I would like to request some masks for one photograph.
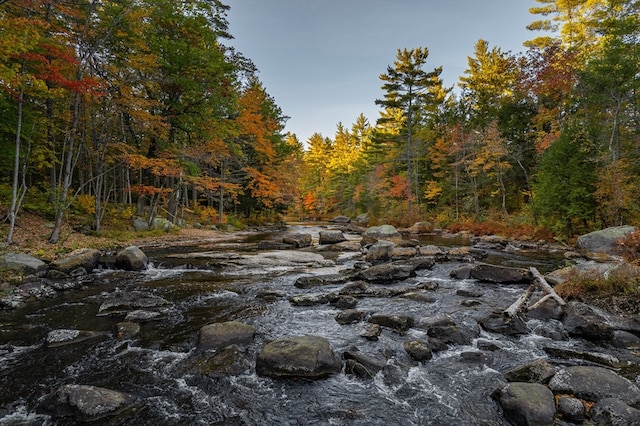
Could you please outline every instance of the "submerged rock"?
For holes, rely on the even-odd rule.
[[[235,321],[216,323],[203,326],[200,330],[198,342],[198,350],[202,351],[211,350],[218,350],[230,345],[245,344],[252,342],[255,335],[256,330],[254,326]]]
[[[100,306],[98,315],[108,315],[114,313],[121,313],[122,311],[126,311],[163,306],[171,303],[168,300],[150,293],[138,290],[127,292],[116,290],[107,296],[107,297]]]
[[[57,329],[49,332],[46,337],[45,340],[47,347],[52,348],[79,343],[91,339],[104,336],[106,334],[100,332],[70,329]]]
[[[328,341],[324,337],[307,335],[305,336],[295,336],[276,340],[267,344],[256,359],[256,374],[273,377],[300,377],[314,379],[323,378],[341,371],[342,364],[331,348]]]
[[[344,352],[343,357],[345,360],[345,373],[357,375],[357,376],[367,378],[373,378],[377,373],[383,369],[386,363],[386,359],[377,358],[364,354],[357,350],[357,348],[352,348]]]
[[[43,407],[55,417],[73,417],[77,420],[83,422],[92,422],[117,415],[136,406],[138,402],[134,396],[125,393],[96,386],[80,385],[69,384],[60,387],[44,401]]]
[[[543,384],[548,383],[551,378],[555,375],[555,369],[546,359],[540,358],[538,359],[508,371],[504,375],[506,379],[510,382],[542,383]]]

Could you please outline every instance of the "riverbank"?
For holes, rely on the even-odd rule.
[[[212,229],[176,228],[168,232],[162,231],[144,231],[140,232],[107,230],[101,235],[90,235],[76,231],[67,223],[63,224],[60,241],[54,245],[48,242],[52,223],[39,216],[25,213],[19,216],[14,235],[14,243],[8,246],[4,241],[6,232],[1,233],[3,240],[0,246],[0,252],[14,252],[27,254],[46,261],[52,261],[76,249],[89,247],[104,251],[115,250],[131,245],[142,247],[162,245],[174,245],[187,244],[191,242],[216,241],[228,239],[230,233]]]

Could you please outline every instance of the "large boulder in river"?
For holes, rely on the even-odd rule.
[[[331,348],[329,343],[324,337],[308,335],[304,336],[296,336],[279,339],[271,342],[266,345],[256,359],[256,374],[272,377],[298,377],[314,379],[327,377],[342,370],[342,363]]]
[[[621,400],[616,398],[605,398],[594,405],[590,412],[592,420],[598,425],[624,426],[635,425],[640,425],[640,410],[633,407],[631,407]]]
[[[136,246],[130,246],[117,253],[115,260],[115,265],[117,268],[131,271],[138,271],[147,269],[148,263],[148,258],[142,250]]]
[[[334,218],[329,220],[330,223],[343,224],[347,224],[351,222],[351,220],[350,218],[345,216],[340,215],[335,217]]]
[[[601,315],[593,308],[586,304],[579,302],[571,301],[565,306],[564,310],[565,316],[563,320],[563,324],[570,336],[582,338],[586,340],[598,342],[611,341],[614,336],[614,327]]]
[[[133,396],[122,392],[95,386],[68,384],[60,387],[42,403],[42,407],[56,418],[72,417],[81,422],[93,422],[115,416],[127,410],[135,407],[138,403],[137,399]]]
[[[256,330],[254,326],[235,321],[229,321],[227,322],[210,324],[204,326],[200,329],[198,343],[198,349],[202,351],[211,350],[218,350],[233,344],[248,344],[253,340]]]
[[[283,236],[283,243],[291,245],[295,248],[302,248],[311,246],[312,242],[312,235],[307,233],[295,233],[293,234],[287,234]]]
[[[342,231],[319,231],[319,244],[336,244],[341,242],[346,241],[346,237],[344,235]]]
[[[368,282],[381,283],[388,283],[405,280],[405,279],[416,276],[415,269],[416,271],[416,266],[392,262],[394,263],[385,263],[373,266],[364,270],[360,273],[360,277]]]
[[[373,263],[391,260],[393,251],[395,244],[389,241],[383,241],[378,241],[371,245],[367,250],[365,257],[366,260]]]
[[[558,371],[554,376],[549,383],[549,387],[554,393],[571,394],[578,398],[592,402],[596,402],[606,398],[617,398],[632,406],[640,404],[640,390],[634,383],[627,379],[606,368],[589,366],[571,366]]]
[[[506,418],[515,425],[552,425],[556,410],[554,395],[546,386],[536,383],[530,383],[515,382],[504,385],[495,391],[492,396],[500,405]]]
[[[398,243],[402,240],[402,236],[398,230],[391,225],[382,225],[378,226],[374,226],[370,227],[364,232],[362,242],[365,244],[370,244],[380,240],[385,240],[390,241],[394,243]]]
[[[41,260],[29,255],[18,253],[8,253],[0,257],[0,268],[15,271],[24,275],[34,275],[38,276],[44,274],[47,269],[47,264]]]
[[[73,251],[65,256],[52,262],[50,266],[65,273],[69,274],[83,267],[86,272],[90,272],[97,267],[101,254],[100,250],[89,248],[82,248]]]
[[[620,255],[620,248],[616,241],[618,241],[637,229],[635,226],[618,226],[604,229],[580,236],[576,242],[576,248],[582,253],[590,257],[594,254],[616,255]]]

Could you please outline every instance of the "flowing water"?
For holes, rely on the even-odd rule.
[[[412,315],[417,322],[448,315],[461,328],[477,329],[479,334],[469,345],[451,346],[423,364],[412,361],[401,346],[404,341],[426,339],[426,332],[417,325],[403,336],[385,328],[377,342],[360,337],[367,323],[340,325],[334,319],[338,309],[328,305],[305,307],[292,306],[287,299],[290,295],[336,291],[345,284],[302,290],[292,286],[298,277],[312,274],[325,275],[354,267],[355,256],[330,254],[334,264],[314,267],[257,263],[235,266],[227,260],[256,253],[256,242],[262,239],[277,241],[282,234],[265,234],[245,240],[161,249],[145,249],[154,266],[142,273],[105,270],[80,278],[83,287],[29,303],[13,311],[0,311],[0,425],[38,425],[71,424],[69,419],[61,423],[38,410],[40,400],[62,384],[94,385],[129,393],[143,401],[140,407],[119,417],[102,420],[98,424],[135,425],[507,425],[490,394],[503,380],[502,372],[544,355],[544,345],[580,345],[579,341],[553,342],[534,331],[540,324],[530,321],[531,335],[510,338],[481,331],[476,322],[497,307],[505,308],[517,298],[525,287],[482,284],[472,280],[451,280],[448,273],[459,263],[440,263],[430,270],[421,271],[409,283],[432,281],[438,284],[430,302],[401,298],[360,298],[357,309],[368,312]],[[341,373],[318,381],[273,379],[257,376],[251,367],[239,375],[218,377],[195,373],[191,367],[199,329],[204,325],[233,319],[256,326],[256,340],[246,349],[253,358],[269,340],[296,335],[317,335],[325,337],[339,356],[354,345],[363,353],[387,360],[384,369],[371,380]],[[140,290],[168,300],[168,305],[152,309],[161,313],[157,319],[141,323],[141,332],[130,340],[117,340],[112,331],[125,315],[98,315],[101,304],[114,291]],[[71,345],[52,347],[43,344],[48,332],[59,328],[96,331],[92,338]],[[491,259],[508,264],[524,264],[548,271],[558,263],[547,255],[523,257],[496,255]],[[483,293],[477,306],[462,307],[463,298],[455,294],[460,288]],[[499,351],[478,350],[478,342],[497,344]],[[269,298],[257,297],[266,291],[282,292],[284,297]],[[318,228],[302,229],[317,235]],[[445,246],[445,241],[432,241]]]

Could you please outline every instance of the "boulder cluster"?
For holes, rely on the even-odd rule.
[[[142,250],[134,245],[118,251],[114,256],[106,256],[99,250],[91,248],[85,248],[77,249],[66,255],[59,258],[49,264],[33,256],[17,253],[8,253],[0,256],[0,268],[12,271],[19,281],[5,290],[0,298],[0,309],[7,309],[16,308],[30,299],[54,296],[57,292],[74,289],[83,285],[81,279],[96,270],[109,267],[130,271],[140,271],[148,268],[148,258]]]

